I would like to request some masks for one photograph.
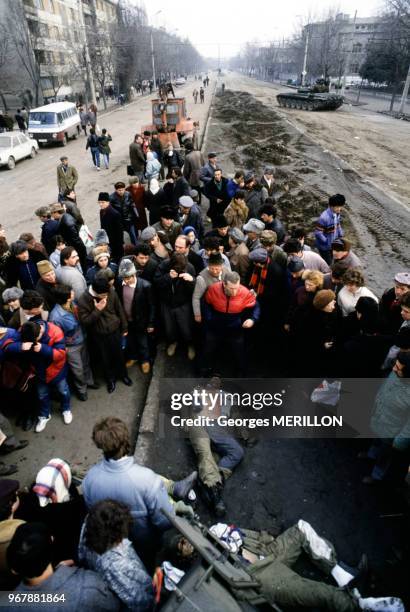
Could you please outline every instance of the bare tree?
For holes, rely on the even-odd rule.
[[[8,5],[6,26],[10,34],[12,45],[17,55],[33,86],[35,103],[37,105],[39,104],[41,88],[41,81],[40,60],[34,51],[37,47],[38,33],[37,29],[29,30],[27,24],[22,3],[9,0]]]
[[[8,111],[7,101],[5,95],[7,92],[7,86],[9,75],[9,68],[12,58],[12,47],[10,35],[8,30],[4,24],[0,24],[0,96],[5,111]]]

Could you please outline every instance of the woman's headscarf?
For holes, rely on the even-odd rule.
[[[58,458],[54,458],[48,462],[46,466],[39,471],[36,477],[36,482],[32,490],[37,494],[40,505],[43,507],[50,503],[59,503],[69,501],[70,497],[69,490],[71,483],[71,470],[69,464],[63,460]]]

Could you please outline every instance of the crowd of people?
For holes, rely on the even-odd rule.
[[[19,409],[16,425],[42,433],[52,416],[52,400],[58,396],[63,422],[69,426],[73,419],[72,394],[84,403],[102,375],[108,394],[114,393],[118,382],[132,386],[131,367],[137,363],[144,375],[150,374],[159,341],[165,341],[169,359],[181,350],[195,372],[220,388],[221,354],[231,368],[231,375],[245,378],[249,370],[249,352],[256,349],[267,359],[272,346],[281,357],[280,374],[295,377],[382,377],[371,425],[377,438],[364,456],[373,460],[373,471],[363,480],[367,484],[403,482],[408,472],[410,452],[410,271],[398,268],[384,294],[378,297],[367,284],[366,271],[343,228],[344,195],[332,195],[314,227],[285,226],[276,200],[275,168],[267,165],[261,174],[239,170],[230,178],[226,176],[215,152],[209,152],[206,162],[192,141],[184,140],[184,154],[170,145],[164,148],[158,133],[137,134],[130,146],[130,185],[118,180],[111,191],[96,193],[95,204],[100,209],[100,228],[91,236],[76,197],[78,172],[64,155],[57,170],[57,201],[34,211],[41,224],[39,242],[31,232],[10,239],[0,225],[0,277],[2,283],[0,325],[0,382],[2,397]],[[178,557],[187,542],[172,547],[166,536],[172,525],[160,511],[189,513],[197,472],[176,483],[133,462],[126,425],[114,417],[96,423],[92,438],[105,457],[86,474],[80,496],[72,481],[69,465],[55,458],[39,473],[23,504],[17,480],[0,480],[2,547],[2,568],[6,581],[14,580],[6,567],[21,578],[20,593],[70,593],[71,600],[83,609],[117,610],[121,604],[131,610],[153,610],[157,581],[152,577],[160,552]],[[227,512],[222,498],[224,483],[245,455],[241,444],[225,434],[208,432],[201,440],[191,431],[190,440],[197,457],[199,480],[212,513],[220,518]],[[379,607],[347,588],[354,575],[341,568],[324,546],[318,548],[338,586],[315,591],[315,604],[330,610],[403,610],[398,599]],[[317,558],[317,541],[326,542],[301,520],[292,533],[297,550],[311,546],[313,558]],[[304,593],[311,593],[310,603],[296,588],[294,574],[279,605],[302,605],[312,605],[312,584],[305,584]],[[1,415],[2,451],[13,452],[27,443],[17,439],[10,421]],[[91,128],[87,143],[97,168],[99,145]],[[17,466],[0,464],[0,475],[11,476]],[[217,450],[220,460],[217,464],[211,450]]]

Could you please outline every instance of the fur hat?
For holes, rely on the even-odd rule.
[[[317,292],[314,298],[313,302],[313,306],[318,310],[322,310],[332,301],[336,299],[335,293],[332,290],[324,289]]]
[[[263,248],[257,248],[255,249],[249,253],[249,260],[253,262],[254,263],[265,263],[267,258],[268,254],[267,250]]]
[[[245,242],[246,238],[246,237],[242,231],[238,228],[232,228],[229,232],[229,236],[235,241],[233,242],[240,243]]]
[[[109,201],[109,196],[108,192],[100,192],[98,196],[98,201]]]
[[[276,244],[277,240],[277,235],[275,231],[271,230],[263,230],[260,235],[260,241],[263,246],[272,246]]]
[[[95,246],[109,244],[109,239],[106,230],[102,229],[98,229],[96,232],[94,242]]]
[[[124,258],[120,261],[118,275],[122,278],[127,278],[136,275],[136,269],[133,262],[129,259],[128,258]]]
[[[174,220],[175,212],[175,211],[172,207],[168,206],[163,206],[162,208],[161,206],[159,213],[161,218]]]
[[[98,262],[100,258],[105,257],[109,258],[110,260],[110,255],[108,251],[105,246],[101,245],[102,246],[98,246],[93,249],[93,259],[96,264]]]
[[[47,273],[55,270],[51,263],[47,260],[42,260],[37,263],[37,269],[40,276],[42,276]]]
[[[184,208],[191,208],[194,204],[192,197],[184,195],[179,198],[179,204]]]
[[[248,221],[243,227],[243,231],[246,232],[253,232],[257,234],[261,234],[265,227],[265,224],[261,221],[260,220],[255,218],[252,218],[248,220]]]
[[[12,288],[5,289],[2,294],[2,299],[5,304],[7,304],[12,301],[19,299],[21,299],[24,293],[23,290],[18,287],[10,287]]]
[[[154,238],[157,234],[156,230],[153,226],[149,226],[142,230],[140,237],[142,241],[147,242],[148,242]]]
[[[410,272],[400,272],[395,275],[394,280],[396,283],[408,286],[410,287]]]

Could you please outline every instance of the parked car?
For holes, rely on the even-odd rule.
[[[77,138],[81,132],[81,126],[79,114],[74,103],[68,102],[57,102],[30,110],[29,117],[28,131],[30,137],[35,139],[40,145],[52,142],[58,142],[62,147],[66,145],[69,138]]]
[[[185,84],[186,83],[186,79],[183,77],[178,77],[175,81],[175,85],[177,86],[181,86]]]
[[[21,132],[7,132],[3,133],[0,133],[0,166],[6,166],[10,171],[15,167],[15,163],[20,160],[29,157],[34,158],[39,148],[37,141],[28,137],[27,135]]]

